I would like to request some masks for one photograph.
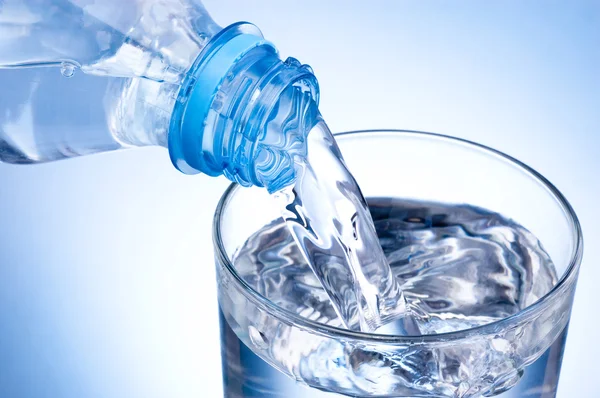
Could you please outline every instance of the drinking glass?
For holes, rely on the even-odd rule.
[[[460,397],[497,396],[503,398],[549,398],[555,396],[582,252],[581,230],[575,213],[563,195],[539,173],[509,156],[475,143],[435,134],[406,131],[361,131],[335,135],[349,169],[354,175],[365,197],[391,197],[430,202],[464,204],[491,210],[524,226],[538,238],[555,264],[559,282],[545,296],[517,313],[495,322],[461,331],[423,336],[393,336],[355,332],[324,324],[281,307],[262,295],[243,278],[233,259],[253,234],[280,217],[276,208],[264,190],[231,185],[222,198],[216,212],[213,231],[218,285],[224,392],[226,398],[257,397],[274,398],[393,397]]]

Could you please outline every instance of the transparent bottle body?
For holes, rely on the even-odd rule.
[[[214,23],[200,2],[192,0],[123,1],[115,0],[8,0],[0,4],[0,98],[0,161],[12,163],[37,163],[131,146],[152,145],[166,145],[170,119],[181,84],[187,72],[206,44],[221,28]]]

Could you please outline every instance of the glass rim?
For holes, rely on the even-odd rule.
[[[334,137],[370,135],[377,133],[423,137],[463,145],[503,160],[527,173],[549,191],[568,218],[574,245],[566,270],[552,289],[536,302],[509,316],[486,324],[463,330],[434,334],[411,336],[387,335],[355,331],[320,323],[306,318],[280,307],[259,293],[239,276],[223,245],[220,222],[230,200],[241,186],[236,183],[230,184],[220,199],[216,209],[213,221],[213,241],[215,254],[227,270],[233,277],[235,282],[241,286],[245,296],[278,318],[303,329],[332,338],[345,339],[352,339],[380,344],[407,344],[445,342],[467,338],[477,335],[493,334],[516,321],[525,321],[543,309],[547,302],[559,295],[576,276],[581,263],[583,252],[583,241],[581,225],[573,208],[561,192],[546,178],[528,165],[500,151],[469,140],[435,133],[411,130],[385,129],[372,129],[351,131],[334,134]]]

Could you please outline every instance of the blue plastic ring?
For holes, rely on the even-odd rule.
[[[196,174],[200,172],[210,175],[218,175],[222,173],[213,170],[204,163],[202,153],[203,141],[210,140],[205,147],[212,145],[213,137],[204,136],[204,124],[214,98],[220,87],[233,65],[251,50],[260,46],[270,46],[276,51],[274,46],[269,42],[258,36],[247,34],[240,34],[227,41],[219,48],[200,62],[189,74],[193,80],[191,91],[186,102],[180,105],[184,108],[175,124],[171,123],[172,128],[169,134],[169,150],[173,164],[177,169],[186,174]],[[186,86],[181,90],[189,90]],[[174,112],[174,118],[178,116]]]

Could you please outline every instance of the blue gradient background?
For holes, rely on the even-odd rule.
[[[154,148],[107,154],[30,167],[0,164],[0,397],[112,397],[177,398],[222,396],[215,284],[210,233],[213,210],[228,182],[203,176],[183,176],[172,168],[165,150]],[[322,112],[333,131],[383,127],[431,131],[474,140],[501,150],[533,166],[561,189],[579,214],[587,243],[560,383],[559,397],[597,397],[596,381],[600,348],[598,341],[598,286],[600,279],[600,183],[600,1],[371,1],[261,1],[205,0],[206,7],[222,26],[241,19],[255,22],[286,56],[291,55],[313,66],[322,86]]]

